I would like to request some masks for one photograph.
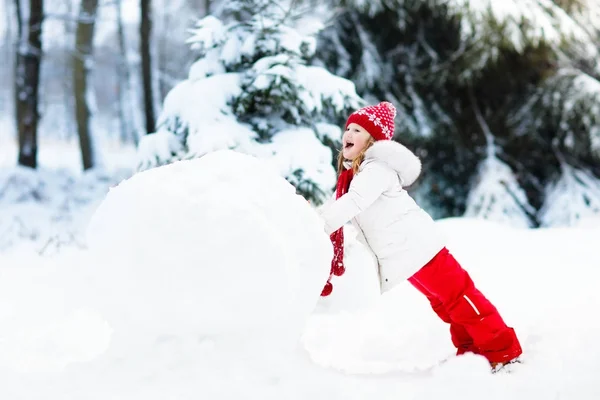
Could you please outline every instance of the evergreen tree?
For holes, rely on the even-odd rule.
[[[564,227],[576,225],[583,219],[600,215],[600,183],[588,169],[579,169],[574,167],[561,160],[561,171],[558,179],[546,187],[546,192],[545,201],[540,210],[540,220],[541,226],[560,226]]]
[[[140,170],[185,158],[197,157],[215,150],[228,148],[272,160],[282,173],[304,196],[318,204],[330,193],[335,183],[335,174],[332,150],[338,148],[341,137],[340,125],[350,112],[364,104],[351,81],[336,77],[322,67],[306,65],[316,50],[316,37],[300,33],[293,23],[301,24],[293,1],[289,4],[273,0],[234,0],[222,3],[215,16],[208,16],[198,22],[189,41],[200,57],[190,70],[189,79],[176,86],[166,97],[157,134],[146,136],[140,146]]]
[[[527,228],[532,227],[532,216],[536,213],[528,201],[526,194],[517,181],[510,167],[498,157],[498,148],[494,142],[494,136],[482,115],[474,96],[471,91],[471,99],[476,118],[486,139],[486,158],[480,163],[475,181],[472,185],[467,201],[465,216],[470,217],[477,217],[509,224],[514,226]]]

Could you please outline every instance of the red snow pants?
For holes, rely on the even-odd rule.
[[[510,361],[522,354],[522,350],[513,328],[508,327],[493,304],[477,289],[469,275],[460,265],[445,247],[430,261],[409,279],[410,283],[427,297],[433,309],[442,320],[450,325],[451,338],[458,355],[470,352],[486,357],[490,363],[501,363]]]

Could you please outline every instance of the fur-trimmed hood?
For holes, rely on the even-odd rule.
[[[365,164],[374,161],[379,161],[384,163],[394,170],[398,175],[401,181],[402,187],[407,187],[413,184],[420,175],[422,166],[420,159],[410,150],[403,145],[393,140],[381,140],[375,142],[365,153]]]

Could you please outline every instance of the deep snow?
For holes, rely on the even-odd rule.
[[[44,255],[52,255],[64,248],[77,247],[84,248],[85,244],[82,237],[90,217],[103,198],[109,188],[133,173],[135,154],[135,148],[106,141],[98,144],[106,157],[105,164],[84,173],[81,169],[81,156],[77,141],[67,142],[49,139],[40,139],[37,171],[17,166],[18,149],[14,139],[5,137],[0,125],[0,254],[9,252],[21,254],[36,253]]]
[[[438,362],[453,353],[446,327],[431,311],[425,299],[407,284],[378,297],[374,267],[363,248],[354,240],[351,229],[347,229],[347,273],[337,279],[331,298],[317,297],[328,272],[329,244],[313,211],[278,174],[240,155],[221,151],[201,159],[146,171],[114,188],[98,210],[90,228],[90,250],[65,251],[50,258],[19,252],[0,254],[0,398],[5,399],[254,399],[484,399],[600,399],[598,356],[600,325],[595,318],[600,302],[597,288],[600,254],[595,251],[600,225],[592,221],[587,227],[521,230],[476,220],[454,219],[438,221],[451,239],[450,248],[520,336],[524,349],[523,364],[514,367],[511,374],[490,374],[486,361],[472,355],[453,359],[438,367]]]

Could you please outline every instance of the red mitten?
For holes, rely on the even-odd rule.
[[[328,280],[321,293],[321,296],[325,297],[330,295],[332,292],[333,286],[329,280]]]

